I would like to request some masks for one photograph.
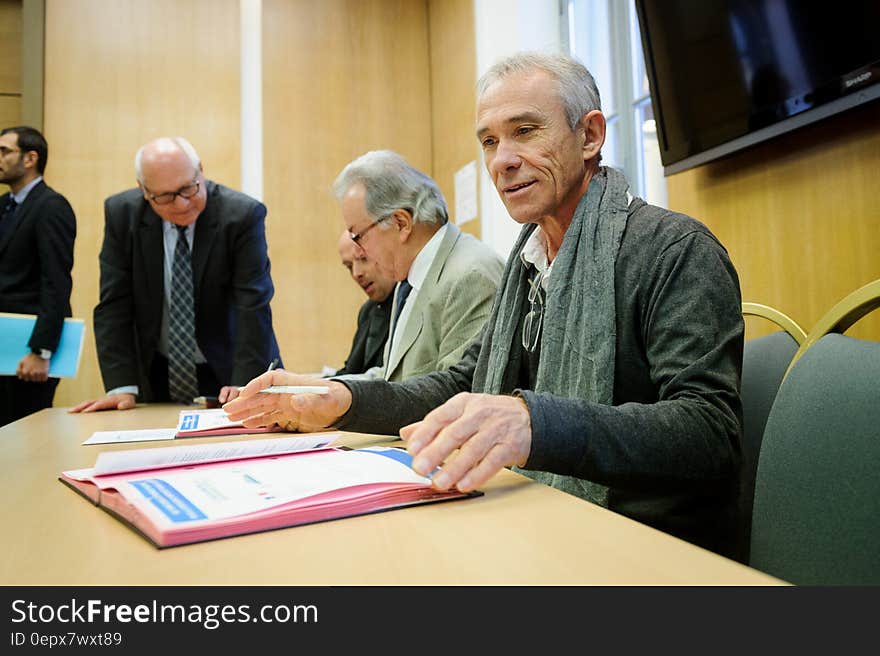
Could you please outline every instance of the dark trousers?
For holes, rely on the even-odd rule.
[[[153,359],[149,379],[152,390],[152,402],[171,402],[168,381],[168,359],[157,352]],[[222,386],[213,370],[208,364],[197,364],[197,382],[199,395],[210,397],[217,397]]]
[[[40,383],[23,381],[15,376],[0,376],[0,427],[43,409],[51,407],[59,378],[50,378],[45,382]]]

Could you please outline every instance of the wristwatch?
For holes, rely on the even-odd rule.
[[[32,349],[32,352],[40,357],[45,360],[51,359],[52,355],[52,351],[45,349]]]

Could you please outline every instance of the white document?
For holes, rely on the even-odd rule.
[[[471,161],[454,174],[455,212],[455,224],[460,225],[477,218],[477,170],[476,161]]]
[[[94,433],[86,440],[82,443],[83,445],[106,444],[149,441],[168,440],[174,440],[177,431],[176,427],[159,429],[122,430],[116,431],[99,431]]]
[[[317,452],[299,459],[277,459],[245,460],[240,463],[219,463],[215,466],[179,470],[151,476],[145,472],[143,479],[128,481],[123,484],[132,491],[128,494],[170,497],[169,501],[182,500],[185,507],[193,506],[208,520],[237,516],[255,512],[326,492],[368,484],[387,483],[430,485],[430,480],[419,475],[393,455],[393,451],[382,446],[362,450]],[[167,523],[167,515],[149,504],[144,504],[144,511]]]
[[[242,422],[234,422],[229,419],[227,413],[221,408],[209,409],[186,410],[180,411],[178,425],[176,430],[182,434],[194,431],[202,431],[220,428],[237,427],[242,426]]]
[[[91,475],[101,475],[201,463],[257,457],[266,455],[290,453],[325,447],[342,435],[337,432],[331,433],[318,433],[266,439],[254,439],[230,442],[149,449],[103,452],[98,455],[95,466],[91,471]]]

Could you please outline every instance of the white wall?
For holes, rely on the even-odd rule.
[[[545,52],[558,52],[563,51],[560,9],[556,0],[474,0],[477,67],[477,76],[481,76],[497,60],[521,50],[535,50]],[[507,257],[521,227],[510,218],[501,202],[484,166],[480,162],[480,213],[482,220],[482,240],[493,248],[503,257]]]
[[[241,106],[241,191],[257,199],[263,201],[263,155],[262,102],[262,32],[261,28],[262,12],[262,0],[240,0],[241,50],[240,62]]]

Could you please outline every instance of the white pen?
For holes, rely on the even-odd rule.
[[[281,385],[279,386],[271,386],[258,391],[261,393],[282,394],[317,394],[321,395],[329,393],[329,388],[324,386],[287,386]],[[245,387],[238,387],[239,391],[243,390]]]
[[[273,386],[258,391],[261,393],[286,394],[317,394],[321,395],[329,393],[329,388],[324,386],[286,386],[282,385],[278,386]],[[267,373],[278,367],[279,361],[277,357],[268,365]],[[242,391],[245,387],[239,387],[238,390]]]
[[[287,386],[281,385],[279,386],[273,386],[260,390],[260,393],[285,394],[316,394],[323,395],[329,393],[329,388],[324,386]]]

